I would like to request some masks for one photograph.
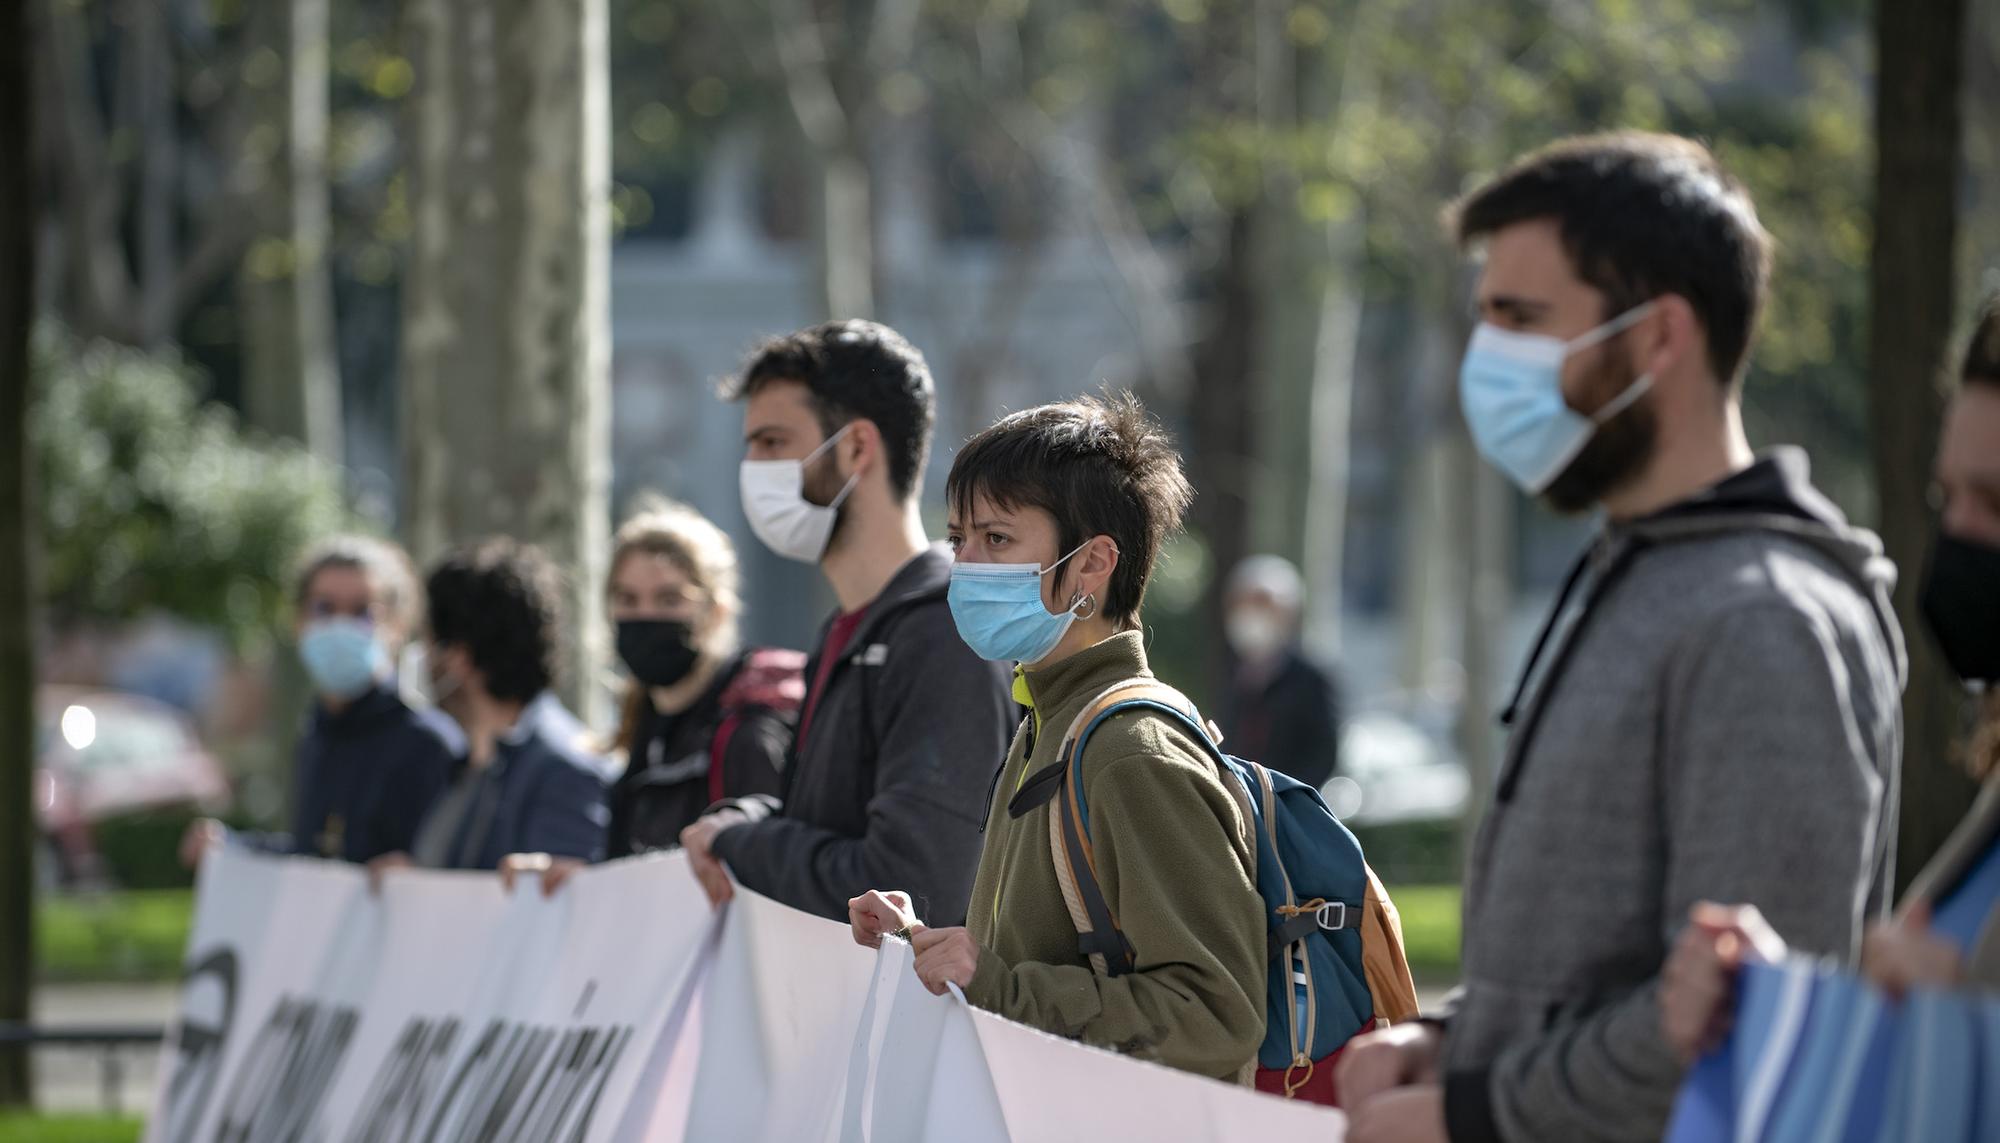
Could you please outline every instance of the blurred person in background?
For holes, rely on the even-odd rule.
[[[606,859],[679,846],[679,834],[722,799],[778,794],[802,694],[804,655],[783,649],[739,649],[738,624],[742,608],[737,555],[727,535],[692,507],[661,499],[644,505],[619,528],[605,588],[609,615],[616,627],[616,649],[629,677],[618,729],[609,747],[615,764],[622,759],[623,772],[610,789]],[[517,853],[501,867],[511,883],[515,873],[540,870],[544,892],[552,892],[582,865],[577,859]]]
[[[1300,643],[1304,582],[1296,567],[1280,556],[1259,554],[1242,561],[1231,574],[1225,593],[1226,635],[1236,662],[1223,725],[1229,751],[1259,761],[1315,788],[1324,786],[1338,770],[1341,708],[1339,687],[1332,673],[1309,659]]]
[[[420,821],[445,785],[458,739],[457,729],[436,712],[414,710],[400,697],[395,665],[421,618],[416,579],[407,555],[393,543],[359,534],[330,538],[306,552],[295,580],[296,641],[315,693],[296,752],[295,807],[290,834],[240,835],[249,844],[259,849],[361,863],[411,848]],[[192,866],[228,833],[220,822],[205,818],[192,824],[182,842],[182,860]]]
[[[414,864],[434,868],[494,870],[508,853],[541,853],[588,862],[602,857],[607,822],[605,762],[592,752],[590,734],[553,694],[560,640],[562,590],[559,572],[538,549],[506,539],[489,539],[446,556],[428,576],[429,644],[426,658],[436,702],[463,730],[466,748],[453,767],[451,781],[421,825],[408,852],[386,855],[370,863],[373,872]]]
[[[1006,666],[982,661],[958,637],[946,599],[952,564],[950,549],[928,543],[917,505],[935,422],[934,384],[923,356],[895,330],[867,321],[835,321],[774,340],[760,347],[727,395],[744,404],[746,455],[739,474],[744,510],[758,539],[782,557],[818,566],[838,604],[806,669],[808,687],[782,795],[729,799],[682,834],[694,871],[715,903],[732,894],[731,879],[788,905],[829,918],[846,919],[850,899],[880,884],[903,887],[938,924],[962,923],[978,859],[986,791],[1016,718]]]
[[[1889,598],[1895,574],[1875,536],[1851,525],[1813,482],[1802,450],[1752,451],[1742,424],[1742,378],[1767,287],[1771,246],[1746,189],[1697,141],[1627,131],[1560,142],[1523,158],[1452,209],[1460,245],[1483,251],[1476,328],[1460,366],[1460,403],[1479,451],[1524,490],[1564,513],[1601,511],[1605,520],[1566,581],[1509,706],[1507,751],[1466,867],[1461,988],[1427,1022],[1374,1033],[1350,1044],[1338,1073],[1354,1143],[1411,1140],[1659,1139],[1684,1069],[1660,1031],[1659,976],[1691,906],[1702,899],[1755,902],[1799,946],[1843,961],[1857,955],[1866,921],[1887,911],[1902,744],[1903,638]]]
[[[1914,988],[2000,989],[2000,296],[1994,297],[1982,312],[1962,369],[1962,387],[1947,413],[1936,465],[1936,482],[1941,501],[1939,532],[1921,596],[1927,626],[1952,669],[1981,699],[1966,761],[1983,786],[1966,818],[1907,890],[1895,920],[1873,924],[1862,948],[1863,974],[1898,997]],[[1717,1047],[1728,1032],[1736,972],[1747,959],[1775,964],[1790,952],[1755,905],[1697,904],[1664,973],[1661,1006],[1665,1035],[1686,1060]]]

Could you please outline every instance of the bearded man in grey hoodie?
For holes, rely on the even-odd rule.
[[[1895,574],[1874,536],[1852,527],[1811,482],[1805,454],[1792,448],[1753,454],[1741,422],[1741,381],[1768,279],[1771,246],[1746,192],[1699,143],[1668,136],[1628,133],[1567,140],[1530,155],[1458,204],[1450,214],[1460,244],[1483,249],[1478,326],[1460,371],[1461,404],[1480,451],[1519,485],[1563,513],[1602,509],[1604,526],[1571,573],[1504,716],[1509,746],[1468,866],[1463,921],[1463,984],[1436,1018],[1379,1033],[1350,1045],[1337,1076],[1354,1143],[1394,1140],[1645,1140],[1661,1136],[1682,1070],[1658,1030],[1657,976],[1692,903],[1702,899],[1754,901],[1792,946],[1851,960],[1866,921],[1883,913],[1891,888],[1905,653],[1889,600]]]

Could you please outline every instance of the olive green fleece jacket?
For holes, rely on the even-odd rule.
[[[979,964],[966,996],[973,1004],[1034,1028],[1206,1076],[1236,1081],[1257,1051],[1265,1031],[1266,939],[1248,824],[1212,762],[1183,728],[1156,714],[1132,712],[1107,721],[1091,736],[1081,765],[1100,887],[1136,953],[1136,970],[1116,978],[1098,976],[1078,949],[1078,937],[1059,888],[1051,847],[1047,803],[1012,818],[1006,805],[1026,778],[1056,763],[1066,729],[1092,699],[1122,680],[1151,677],[1139,632],[1118,635],[1050,667],[1026,671],[1017,693],[1035,712],[1018,734],[996,785],[968,916],[969,934],[980,945]]]

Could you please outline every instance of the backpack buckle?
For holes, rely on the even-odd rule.
[[[1316,920],[1321,928],[1331,931],[1336,931],[1347,928],[1348,906],[1344,901],[1333,901],[1322,904],[1316,912]]]

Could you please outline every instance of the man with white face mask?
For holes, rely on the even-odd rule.
[[[1794,448],[1753,454],[1742,425],[1741,382],[1768,275],[1770,244],[1745,190],[1697,142],[1629,132],[1561,142],[1525,158],[1454,208],[1457,239],[1484,248],[1476,331],[1459,375],[1463,411],[1482,454],[1520,486],[1562,512],[1602,509],[1603,528],[1570,577],[1502,721],[1511,729],[1494,796],[1470,855],[1463,913],[1462,988],[1431,1022],[1391,1029],[1350,1045],[1337,1076],[1356,1143],[1405,1140],[1659,1139],[1683,1068],[1660,1032],[1656,998],[1663,961],[1696,900],[1752,901],[1794,947],[1847,960],[1856,954],[1865,921],[1884,912],[1890,890],[1901,737],[1902,638],[1888,596],[1895,577],[1875,537],[1851,526],[1810,481],[1805,455]]]
[[[726,800],[681,836],[697,876],[717,904],[730,896],[732,879],[795,908],[844,920],[849,899],[880,883],[908,886],[939,917],[962,920],[978,857],[987,783],[1016,721],[1007,671],[974,655],[958,636],[946,600],[953,559],[948,548],[930,545],[916,507],[934,424],[933,382],[921,354],[895,331],[871,322],[840,320],[774,340],[759,349],[728,395],[744,404],[746,453],[739,476],[744,508],[755,535],[778,555],[819,566],[839,606],[816,640],[783,796]]]

